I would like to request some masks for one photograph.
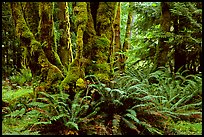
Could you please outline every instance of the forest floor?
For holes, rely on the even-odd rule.
[[[2,111],[3,115],[2,120],[2,133],[3,135],[7,135],[12,134],[12,135],[33,134],[37,134],[46,135],[50,134],[55,135],[59,134],[61,126],[58,126],[60,125],[56,123],[48,126],[40,126],[37,128],[33,126],[37,121],[31,117],[27,118],[24,114],[30,110],[25,110],[21,113],[22,109],[20,111],[17,109],[20,108],[22,104],[24,104],[30,100],[31,98],[32,88],[31,83],[28,84],[23,86],[19,86],[16,84],[10,84],[9,81],[3,81],[2,92],[2,98],[3,102],[2,107]],[[202,135],[202,119],[201,121],[199,117],[199,120],[193,120],[194,122],[187,121],[183,120],[173,122],[170,126],[173,127],[171,131],[175,131],[175,133],[169,133],[169,135],[175,134],[178,135]],[[71,131],[66,131],[71,133],[68,134],[75,134]],[[18,110],[14,112],[16,113],[11,112],[11,110]],[[29,121],[33,121],[31,122],[32,124],[30,126]],[[24,98],[20,99],[19,98],[20,96]],[[30,132],[34,130],[35,132]]]

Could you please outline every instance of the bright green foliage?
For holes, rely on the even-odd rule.
[[[169,50],[167,55],[168,59],[166,63],[166,67],[170,68],[173,73],[175,65],[175,60],[176,60],[174,55],[176,46],[181,51],[185,52],[186,56],[186,69],[190,70],[192,71],[188,73],[194,73],[198,72],[197,69],[200,65],[200,60],[201,50],[202,36],[201,38],[202,32],[202,8],[200,3],[192,2],[185,2],[187,3],[179,2],[175,2],[167,3],[170,5],[171,19],[172,24],[170,28],[170,32],[164,33],[161,30],[161,24],[160,20],[161,16],[161,11],[160,2],[135,2],[134,7],[134,18],[131,35],[131,49],[125,54],[129,57],[126,63],[129,68],[133,65],[137,67],[143,66],[143,67],[147,66],[151,66],[155,67],[155,66],[159,52],[159,39],[164,38],[169,47]],[[183,23],[182,28],[180,27],[177,31],[176,28],[175,22],[177,22],[180,24]],[[181,48],[181,44],[186,45],[185,49]],[[184,23],[182,18],[185,18]],[[178,16],[177,21],[175,21]]]
[[[17,74],[13,76],[10,76],[11,83],[12,82],[18,84],[21,86],[22,86],[27,82],[31,82],[32,78],[32,74],[30,69],[20,69],[20,72],[17,72]]]
[[[200,123],[192,123],[183,121],[179,121],[176,123],[172,123],[172,125],[171,125],[174,130],[175,130],[177,135],[202,135],[202,125],[201,121]]]
[[[36,102],[32,102],[28,104],[28,106],[37,107],[45,111],[43,115],[44,120],[37,123],[35,123],[35,125],[42,124],[53,124],[54,121],[60,121],[65,126],[69,129],[75,130],[79,130],[84,123],[85,121],[83,120],[88,119],[89,119],[95,116],[98,110],[98,108],[96,108],[90,113],[87,111],[91,108],[90,107],[88,104],[89,101],[91,97],[90,96],[86,96],[82,97],[81,94],[84,92],[77,92],[74,98],[74,100],[70,100],[68,94],[63,93],[52,95],[42,92],[41,91],[40,95],[43,95],[43,97],[37,99],[47,103]]]
[[[201,97],[202,99],[202,80],[200,76],[192,75],[182,76],[182,74],[176,73],[176,75],[172,77],[167,69],[159,70],[155,72],[151,73],[144,72],[144,70],[140,71],[141,70],[131,69],[133,70],[129,70],[129,74],[134,78],[129,77],[129,81],[125,86],[132,82],[136,84],[136,85],[131,87],[130,89],[139,89],[149,93],[154,98],[153,102],[157,104],[157,110],[166,115],[168,115],[176,119],[185,119],[190,116],[196,114],[200,115],[203,113],[201,112],[200,112],[202,104]],[[126,82],[128,77],[126,75]],[[127,87],[124,88],[128,89],[128,88]]]
[[[29,130],[28,129],[28,125],[30,128],[30,125],[34,124],[37,120],[38,119],[33,119],[34,117],[31,118],[27,116],[23,116],[23,117],[16,119],[18,118],[5,118],[2,123],[2,134],[5,135],[41,135],[36,131],[37,132],[33,132]]]
[[[11,76],[3,82],[2,99],[2,130],[4,135],[11,134],[17,135],[28,134],[47,134],[47,132],[69,135],[72,134],[92,135],[96,134],[103,135],[186,135],[201,135],[202,131],[202,74],[192,74],[191,69],[196,69],[200,64],[199,55],[201,51],[202,37],[201,39],[202,17],[202,8],[199,3],[191,2],[187,3],[175,2],[169,3],[171,15],[171,25],[170,32],[162,33],[160,23],[162,9],[161,8],[160,2],[134,2],[132,8],[128,8],[128,2],[121,3],[121,44],[124,42],[127,17],[127,11],[133,10],[133,21],[131,24],[131,48],[126,52],[119,52],[129,58],[126,61],[126,70],[124,74],[114,74],[110,73],[110,65],[108,59],[109,47],[105,46],[110,44],[110,40],[105,35],[100,36],[94,41],[89,40],[90,47],[83,43],[88,36],[83,32],[83,39],[80,39],[81,48],[80,55],[71,64],[65,79],[62,81],[57,78],[59,83],[49,83],[54,87],[59,87],[60,91],[50,95],[49,90],[43,92],[39,91],[35,96],[33,90],[28,83],[32,82],[32,74],[30,69],[22,69],[15,75]],[[186,70],[182,71],[174,72],[175,66],[175,49],[182,44],[187,45],[185,51],[187,59]],[[167,57],[169,59],[165,67],[156,68],[159,40],[164,37],[169,47]],[[75,3],[69,3],[70,17],[72,28],[72,34],[73,50],[78,46],[75,34],[76,28],[72,23],[76,21],[77,25],[79,25],[88,19],[76,16],[78,9],[71,8]],[[2,33],[4,48],[8,48],[11,39],[8,32],[14,33],[13,30],[7,30],[8,27],[3,27]],[[58,21],[55,20],[56,42],[59,42],[60,33]],[[92,48],[94,48],[96,53],[91,61],[80,56],[85,57],[87,53],[92,53]],[[3,26],[9,22],[6,12],[11,12],[4,10],[3,17]],[[176,31],[175,22],[176,17],[177,23],[184,23],[182,27]],[[42,75],[54,76],[52,70]],[[32,84],[39,84],[39,80],[44,80],[39,77]],[[86,31],[87,27],[85,22],[81,27]],[[82,8],[84,3],[78,3],[78,8]],[[31,51],[32,55],[36,54],[32,50],[38,50],[34,47]],[[6,72],[6,67],[3,65],[3,71]],[[85,71],[89,74],[95,74],[85,76]],[[183,22],[181,18],[185,18],[185,23]],[[84,6],[85,9],[90,6]],[[75,53],[72,54],[76,57]]]

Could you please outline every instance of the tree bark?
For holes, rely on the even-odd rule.
[[[183,40],[183,42],[178,44],[178,45],[175,46],[175,51],[174,56],[175,54],[174,58],[175,56],[175,67],[174,72],[177,72],[179,69],[181,73],[183,71],[187,68],[185,67],[186,63],[186,44]],[[180,16],[177,17],[178,20],[175,20],[174,25],[175,29],[176,27],[175,31],[177,31],[174,33],[178,34],[182,34],[180,32],[180,30],[182,30],[185,26],[186,21],[185,21],[184,17]],[[178,22],[179,20],[179,24]]]
[[[130,47],[130,33],[131,29],[132,17],[132,8],[131,10],[133,3],[131,2],[129,2],[129,10],[126,29],[125,39],[123,44],[123,48],[122,46],[121,48],[123,52],[127,52],[127,51]],[[123,54],[121,55],[121,59],[120,63],[121,61],[120,69],[121,73],[125,71],[125,62],[127,59],[127,57]]]
[[[113,25],[117,9],[116,3],[112,2],[75,2],[73,7],[75,18],[76,19],[73,25],[76,35],[76,57],[72,60],[71,44],[69,31],[70,27],[69,22],[67,10],[67,3],[58,3],[61,10],[58,14],[57,18],[59,18],[60,24],[60,28],[62,31],[60,39],[60,48],[57,45],[55,25],[53,17],[53,11],[54,3],[39,3],[39,20],[38,31],[36,35],[32,33],[36,33],[36,29],[31,30],[29,24],[33,24],[34,20],[29,19],[28,14],[24,15],[25,11],[22,7],[21,3],[11,3],[13,15],[15,21],[16,31],[22,45],[25,50],[26,59],[28,59],[28,64],[35,78],[39,77],[41,88],[38,89],[48,90],[56,92],[60,90],[70,90],[70,87],[74,87],[72,89],[76,86],[76,82],[79,78],[83,79],[85,75],[93,74],[98,77],[100,81],[107,82],[110,80],[111,70],[110,60],[109,58],[111,54],[110,48],[114,41],[115,37],[113,29],[114,25]],[[63,51],[62,46],[67,50]],[[62,51],[67,52],[63,55]],[[26,22],[25,18],[30,21]],[[27,4],[23,6],[29,5],[30,7],[33,3],[31,5]],[[68,71],[66,68],[68,63]],[[28,10],[30,8],[24,8]],[[64,79],[64,73],[66,76]]]
[[[164,41],[168,40],[168,38],[164,38],[162,36],[159,40],[157,55],[158,55],[157,58],[157,67],[155,68],[161,67],[165,67],[165,65],[168,61],[168,57],[169,45]],[[161,14],[161,21],[160,26],[161,24],[161,29],[164,35],[166,35],[167,32],[170,32],[171,20],[170,12],[169,7],[169,6],[168,2],[161,2],[162,13]]]
[[[39,10],[40,22],[38,27],[39,39],[42,44],[43,49],[47,58],[48,58],[49,62],[57,66],[65,75],[66,71],[66,68],[63,66],[59,56],[57,53],[57,48],[56,37],[54,24],[53,17],[53,13],[54,3],[50,2],[40,2],[39,5]]]
[[[69,15],[68,4],[67,2],[58,2],[59,12],[58,11],[59,27],[60,35],[58,49],[59,56],[62,62],[63,66],[65,66],[67,71],[68,71],[68,65],[73,61],[72,46],[71,40],[70,27]]]
[[[121,43],[120,42],[120,2],[118,2],[117,11],[114,23],[114,27],[115,33],[114,31],[115,35],[115,42],[113,48],[113,55],[115,59],[114,60],[114,68],[115,68],[119,69],[120,67],[120,56],[118,52],[120,52]]]
[[[26,59],[28,59],[28,64],[27,64],[31,70],[33,77],[39,80],[40,80],[39,86],[40,84],[45,88],[43,88],[45,91],[51,89],[51,85],[55,84],[57,80],[59,80],[63,78],[64,77],[61,71],[54,65],[49,62],[46,56],[44,51],[43,51],[41,43],[38,41],[37,41],[35,37],[28,27],[23,15],[21,4],[20,2],[13,2],[11,3],[12,15],[14,19],[16,29],[16,33],[17,35],[20,39],[21,44],[25,51],[26,55]],[[40,79],[37,78],[39,75]]]

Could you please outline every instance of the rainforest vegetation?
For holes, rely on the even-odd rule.
[[[2,135],[9,135],[131,135],[202,135],[202,129],[202,6],[202,2],[2,2],[2,121]]]

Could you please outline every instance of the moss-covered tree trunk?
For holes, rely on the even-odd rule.
[[[72,46],[71,40],[70,27],[69,15],[68,4],[67,2],[58,2],[57,4],[59,8],[58,16],[59,22],[59,27],[60,35],[58,49],[59,56],[64,67],[65,65],[66,69],[67,71],[68,69],[68,65],[73,61]]]
[[[115,42],[113,48],[113,54],[115,59],[114,60],[114,69],[115,67],[117,71],[120,67],[120,56],[118,52],[120,52],[121,43],[120,42],[120,2],[118,2],[117,11],[116,16],[114,22],[114,27],[115,33],[114,31],[115,35]]]
[[[84,47],[83,40],[83,35],[87,24],[88,18],[87,10],[87,6],[86,2],[77,2],[75,8],[74,6],[74,11],[76,14],[76,23],[75,21],[77,28],[77,33],[76,31],[77,36],[76,43],[77,47],[76,48],[76,56],[73,61],[69,66],[68,71],[66,78],[62,81],[61,86],[60,84],[61,89],[68,90],[70,87],[70,85],[75,85],[75,83],[79,78],[83,79],[85,75],[85,73],[84,69],[85,69],[83,61],[83,45]]]
[[[168,56],[169,46],[167,42],[164,42],[168,40],[168,38],[163,38],[162,36],[159,40],[158,49],[157,63],[157,67],[156,68],[160,67],[165,66],[165,65],[168,61]],[[170,31],[171,22],[171,18],[169,5],[168,2],[161,2],[161,7],[162,11],[161,16],[161,22],[160,22],[162,33],[163,31],[163,35],[167,35],[165,34]]]
[[[125,39],[122,47],[121,48],[123,52],[127,52],[127,51],[130,47],[130,33],[131,29],[132,17],[132,9],[133,3],[131,2],[129,2],[129,10],[126,29]],[[125,71],[125,62],[127,59],[127,58],[124,54],[122,55],[121,56],[121,60],[120,58],[121,62],[120,60],[121,64],[120,71],[123,72]]]
[[[114,22],[117,9],[117,3],[111,2],[78,2],[74,3],[73,12],[74,10],[75,19],[74,26],[69,25],[69,14],[67,8],[67,3],[58,3],[60,11],[58,12],[59,28],[61,31],[61,36],[58,43],[56,37],[56,33],[55,23],[53,17],[53,13],[54,3],[46,2],[41,3],[35,3],[39,6],[36,10],[40,11],[38,16],[35,14],[38,19],[38,28],[32,23],[37,22],[33,17],[33,21],[29,16],[32,17],[28,7],[34,6],[33,3],[28,4],[24,2],[24,6],[28,8],[22,8],[21,3],[11,3],[11,7],[16,27],[16,31],[25,50],[25,57],[28,61],[28,65],[31,70],[34,77],[38,77],[39,83],[42,87],[38,89],[57,91],[59,86],[63,90],[68,90],[72,87],[75,87],[78,79],[83,79],[85,75],[93,74],[97,76],[101,81],[106,82],[110,81],[111,69],[110,55],[113,53],[110,50],[115,42],[115,38]],[[72,61],[71,48],[70,33],[69,31],[70,27],[74,27],[76,35],[76,56]],[[28,15],[23,15],[29,11]],[[62,47],[66,49],[64,51]],[[56,52],[60,50],[62,52]],[[68,64],[68,70],[66,69]]]
[[[113,24],[115,17],[117,7],[117,3],[111,2],[75,2],[73,6],[75,17],[76,18],[75,25],[77,30],[76,33],[77,37],[76,42],[77,47],[76,48],[76,56],[73,62],[70,64],[69,69],[67,76],[63,82],[62,81],[61,87],[69,88],[73,84],[79,79],[81,78],[83,79],[85,75],[89,75],[92,74],[99,78],[102,82],[109,82],[111,73],[111,61],[110,57],[112,53],[111,51],[111,47],[114,42],[114,33]]]
[[[42,47],[44,51],[46,56],[50,62],[51,63],[57,66],[62,72],[66,73],[66,68],[63,66],[59,56],[57,52],[57,45],[56,40],[55,27],[53,19],[54,2],[40,2],[39,5],[39,12],[40,20],[38,28],[39,39],[42,44]]]
[[[34,78],[40,78],[37,80],[40,80],[39,85],[43,86],[42,87],[41,90],[44,91],[50,89],[56,82],[64,77],[61,71],[54,65],[50,63],[43,49],[42,44],[38,41],[36,40],[35,36],[31,31],[26,22],[24,17],[23,10],[22,6],[20,2],[13,2],[10,4],[12,11],[12,15],[14,19],[16,29],[16,33],[19,38],[22,46],[24,48],[25,58],[28,62],[26,65],[30,68]]]

